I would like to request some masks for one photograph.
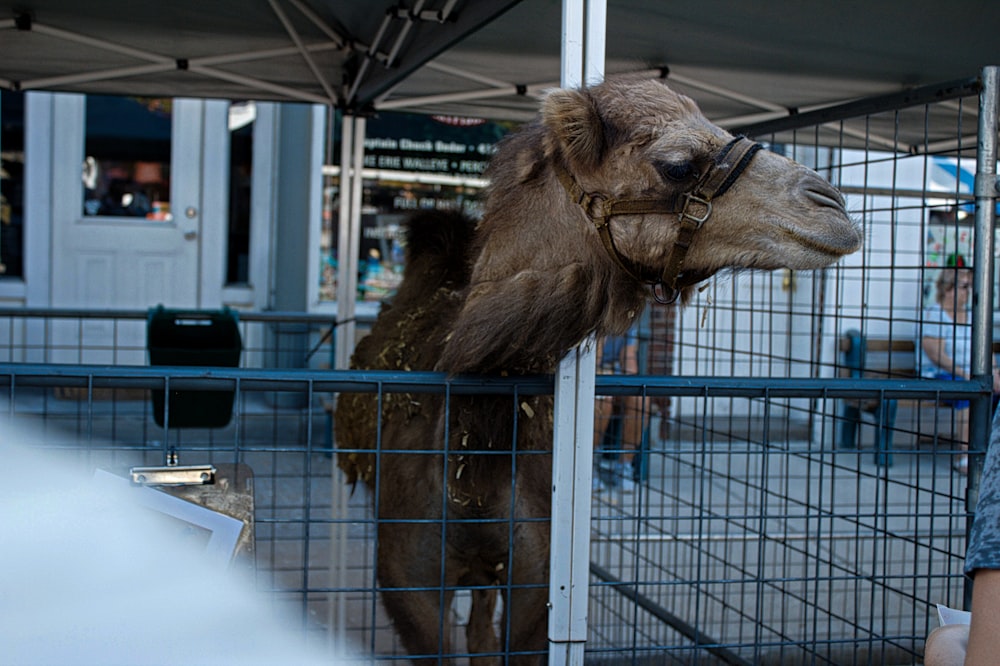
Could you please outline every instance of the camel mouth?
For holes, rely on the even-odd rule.
[[[847,212],[845,200],[841,192],[815,173],[807,170],[803,179],[799,182],[797,200],[793,208],[768,217],[764,222],[773,240],[785,248],[776,260],[780,267],[796,269],[820,268],[860,249],[863,241],[862,225]],[[802,210],[802,215],[795,215],[794,210]]]
[[[777,231],[777,241],[783,245],[790,242],[790,247],[784,258],[790,268],[818,268],[833,262],[860,249],[863,241],[862,225],[848,214],[844,196],[825,180],[811,172],[807,172],[807,178],[800,184],[799,195],[804,213],[801,217],[787,212],[781,213],[765,221],[768,227]]]
[[[781,220],[775,222],[776,226],[792,241],[798,250],[805,250],[805,255],[814,254],[825,265],[855,252],[861,248],[863,239],[861,226],[845,214],[842,219],[821,226],[796,224]],[[813,262],[802,256],[807,262],[811,268]],[[787,258],[795,259],[794,252]]]
[[[767,227],[779,233],[769,235],[767,244],[771,249],[758,252],[748,250],[726,264],[697,267],[687,267],[677,276],[676,288],[687,291],[720,272],[729,271],[813,270],[826,267],[855,252],[862,246],[863,236],[861,225],[847,214],[836,191],[832,190],[838,198],[817,192],[814,201],[823,201],[835,214],[824,219],[821,223],[781,218],[767,219]]]
[[[858,250],[862,244],[862,233],[861,226],[845,214],[841,220],[832,222],[820,228],[796,224],[787,220],[771,220],[770,224],[781,231],[779,244],[787,249],[780,253],[766,252],[761,255],[745,254],[730,263],[704,268],[687,268],[679,274],[676,283],[678,288],[687,289],[707,280],[720,272],[754,270],[766,271],[783,269],[798,270],[811,270],[825,267]]]

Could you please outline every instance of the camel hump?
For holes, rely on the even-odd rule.
[[[460,256],[467,259],[476,224],[468,217],[460,213],[452,212],[430,211],[416,214],[407,221],[407,249],[413,256],[423,256],[434,255],[446,257]]]
[[[454,212],[429,211],[413,216],[407,223],[406,240],[407,266],[404,278],[411,279],[416,272],[424,279],[437,275],[439,284],[446,283],[453,288],[460,288],[468,284],[471,267],[471,253],[475,231],[475,222],[465,215]]]

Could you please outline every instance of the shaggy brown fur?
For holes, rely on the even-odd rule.
[[[359,343],[352,361],[357,368],[503,374],[552,372],[558,359],[590,334],[624,333],[644,305],[649,289],[624,272],[604,249],[593,225],[559,182],[552,165],[561,163],[585,190],[619,198],[668,198],[690,189],[732,137],[706,120],[691,101],[657,82],[609,81],[586,90],[556,90],[545,98],[540,119],[504,141],[492,163],[484,216],[478,227],[456,215],[426,215],[411,221],[405,278],[392,304],[384,307],[370,335]],[[337,461],[352,482],[360,479],[373,489],[378,520],[378,570],[385,606],[409,652],[426,657],[449,652],[449,608],[456,585],[472,587],[473,606],[466,634],[471,652],[545,650],[551,478],[552,397],[451,396],[447,409],[442,395],[385,394],[380,415],[374,394],[341,395],[336,414]],[[723,268],[819,268],[860,247],[860,229],[845,213],[840,195],[815,173],[780,156],[762,150],[726,194],[713,202],[713,215],[697,233],[686,258],[681,282],[686,289]],[[677,235],[677,216],[645,214],[616,217],[611,225],[615,245],[632,264],[654,272],[662,267]],[[505,596],[499,637],[492,621],[498,591]],[[540,663],[543,655],[512,655],[509,663]],[[497,663],[499,659],[484,656],[474,662]]]

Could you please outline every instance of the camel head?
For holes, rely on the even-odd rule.
[[[543,102],[542,121],[551,131],[549,149],[557,173],[566,190],[595,225],[609,254],[625,272],[642,281],[681,291],[723,269],[818,269],[860,248],[862,238],[859,225],[847,215],[841,195],[816,172],[713,125],[700,112],[694,102],[657,81],[610,80],[585,90],[553,90]]]
[[[611,79],[590,88],[553,90],[544,98],[539,120],[503,141],[489,168],[491,183],[478,233],[479,245],[465,302],[450,333],[439,367],[454,372],[543,368],[590,333],[617,333],[626,330],[649,296],[648,286],[660,300],[687,299],[697,284],[723,269],[818,269],[861,247],[861,227],[846,214],[842,195],[814,171],[708,122],[692,100],[657,81]]]

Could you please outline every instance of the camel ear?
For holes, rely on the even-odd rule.
[[[602,120],[592,97],[587,91],[558,89],[549,93],[543,100],[541,112],[543,123],[555,134],[565,155],[572,165],[583,170],[592,170],[598,167],[606,149],[606,139]]]

